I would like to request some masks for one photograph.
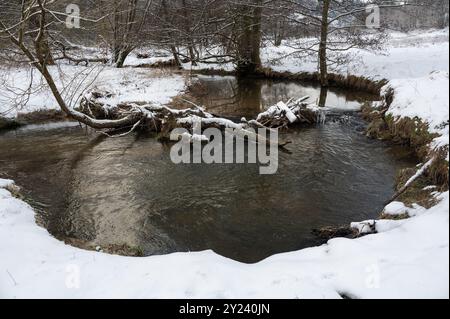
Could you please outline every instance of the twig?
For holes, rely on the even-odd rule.
[[[414,176],[411,177],[405,184],[390,200],[385,203],[385,207],[386,206],[393,202],[409,189],[412,184],[420,177],[424,174],[425,174],[429,167],[434,163],[435,159],[434,157],[430,160],[419,169]]]
[[[6,269],[6,271],[9,276],[13,282],[14,284],[14,286],[18,286],[18,284],[12,275],[9,271],[9,270]]]

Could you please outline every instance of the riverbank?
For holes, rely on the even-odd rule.
[[[13,181],[0,180],[0,297],[9,298],[246,298],[449,298],[449,192],[432,184],[423,185],[423,189],[431,190],[434,204],[427,208],[414,203],[393,202],[382,213],[393,218],[352,225],[363,230],[366,224],[372,225],[378,233],[354,240],[337,238],[322,246],[274,256],[254,265],[242,264],[222,257],[211,251],[195,253],[182,253],[142,258],[113,256],[98,252],[88,252],[68,246],[51,237],[46,230],[37,226],[32,208],[11,194]],[[386,78],[390,81],[384,89],[385,104],[373,105],[381,109],[395,124],[406,118],[418,124],[423,123],[431,137],[425,154],[443,153],[448,166],[448,100],[448,30],[446,40],[416,48],[401,39],[391,58],[383,57],[366,60],[373,78]],[[293,72],[297,71],[287,63],[284,68]],[[430,39],[430,36],[416,36],[417,39]],[[397,66],[394,61],[401,58],[401,63]],[[411,218],[394,218],[406,215]],[[409,43],[417,43],[407,37]]]

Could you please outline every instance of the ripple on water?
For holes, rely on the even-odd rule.
[[[244,262],[256,262],[273,254],[303,248],[316,243],[310,234],[312,228],[374,218],[381,210],[383,201],[393,195],[394,175],[398,169],[414,164],[407,157],[381,142],[368,140],[355,128],[363,122],[356,116],[351,116],[351,121],[329,123],[313,128],[295,130],[284,137],[294,142],[289,147],[293,154],[280,153],[279,173],[272,176],[260,176],[257,165],[173,165],[170,160],[168,147],[147,136],[135,135],[119,139],[95,138],[77,127],[70,126],[47,129],[25,129],[0,135],[0,172],[16,180],[36,201],[51,205],[42,216],[49,231],[58,238],[77,238],[99,246],[115,244],[141,248],[147,255],[173,252],[212,249],[225,256]],[[245,91],[257,101],[247,102],[247,112],[252,114],[269,100],[276,101],[295,92],[318,93],[317,89],[298,86],[266,83],[256,88],[260,93]],[[224,106],[221,112],[235,114],[241,107],[234,104],[228,108]],[[344,101],[346,97],[335,95]]]

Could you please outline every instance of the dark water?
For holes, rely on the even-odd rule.
[[[238,79],[234,77],[204,76],[199,76],[200,80],[203,85],[203,90],[197,94],[201,97],[202,104],[208,106],[208,111],[224,116],[240,118],[245,117],[249,119],[266,110],[267,106],[273,105],[281,101],[287,101],[292,98],[298,98],[306,96],[310,96],[309,102],[324,106],[328,106],[341,111],[352,111],[359,110],[363,102],[376,100],[377,96],[357,92],[338,90],[321,91],[320,87],[301,85],[295,82],[251,79]]]
[[[310,232],[315,227],[346,223],[376,217],[382,208],[382,203],[393,194],[394,178],[397,169],[413,165],[406,152],[366,138],[359,132],[363,122],[356,116],[347,116],[343,119],[313,128],[297,130],[284,136],[294,142],[288,147],[292,154],[281,153],[278,175],[260,176],[257,165],[175,165],[170,161],[169,152],[170,148],[145,135],[133,135],[118,139],[96,138],[76,126],[66,127],[32,127],[0,135],[0,176],[14,179],[34,201],[47,205],[39,216],[52,234],[61,239],[75,238],[97,246],[124,245],[141,248],[147,255],[211,249],[222,255],[244,262],[256,262],[273,254],[300,249],[316,243]],[[260,85],[264,93],[254,94],[264,101],[253,101],[254,105],[268,104],[267,99],[279,100],[271,90],[299,90],[307,90],[297,84],[268,86]],[[239,106],[231,105],[218,111],[237,116]],[[256,110],[252,107],[241,114],[249,117]],[[345,106],[345,96],[335,95]]]

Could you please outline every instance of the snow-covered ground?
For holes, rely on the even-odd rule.
[[[441,202],[429,211],[419,207],[410,210],[416,217],[402,221],[378,221],[377,228],[380,233],[356,240],[334,239],[324,246],[275,256],[257,264],[247,265],[223,258],[210,251],[195,253],[183,253],[143,258],[135,258],[112,256],[101,253],[84,251],[67,246],[53,238],[43,229],[36,226],[33,211],[28,205],[13,197],[4,189],[0,189],[0,297],[17,298],[177,298],[338,298],[342,295],[358,298],[447,298],[449,277],[449,216],[448,211],[449,193],[438,195]],[[0,181],[0,186],[5,186],[8,181]]]
[[[185,79],[180,75],[175,75],[152,69],[126,68],[119,69],[112,67],[97,65],[89,67],[61,64],[50,69],[53,76],[65,98],[73,106],[78,105],[81,97],[90,90],[108,91],[113,96],[108,100],[109,104],[143,101],[155,104],[166,104],[175,96],[181,93],[185,88]],[[48,87],[43,83],[43,79],[36,71],[32,72],[30,68],[14,68],[0,67],[0,116],[14,118],[19,113],[29,113],[34,111],[59,109]],[[30,83],[33,84],[30,89]]]
[[[407,34],[401,33],[392,33],[382,52],[372,52],[354,48],[347,53],[353,58],[348,65],[336,67],[332,67],[330,71],[342,74],[349,74],[367,77],[375,79],[392,79],[422,77],[432,71],[439,70],[448,71],[449,67],[448,55],[449,49],[448,29],[444,30],[411,33]],[[294,73],[301,72],[318,72],[318,66],[317,59],[315,56],[304,59],[299,58],[302,54],[296,54],[296,46],[295,41],[287,41],[287,43],[279,47],[269,46],[263,49],[263,62],[265,66],[270,67],[276,71],[289,71]]]
[[[383,89],[382,94],[392,88],[395,92],[394,99],[387,114],[397,118],[407,117],[413,119],[417,118],[428,124],[428,129],[430,133],[438,134],[439,136],[432,141],[431,149],[437,149],[449,146],[449,75],[448,71],[435,71],[423,77],[391,80]],[[447,162],[449,157],[447,148]]]
[[[254,265],[246,265],[221,257],[211,251],[139,258],[112,256],[97,252],[90,252],[67,246],[51,237],[46,230],[36,226],[33,209],[15,197],[5,188],[11,188],[12,181],[0,180],[0,297],[13,298],[27,297],[86,298],[152,298],[339,298],[343,296],[355,298],[449,298],[449,192],[435,194],[438,204],[429,210],[418,206],[408,208],[397,202],[388,206],[385,213],[399,215],[407,212],[412,218],[399,221],[387,220],[377,221],[375,225],[379,233],[354,240],[332,239],[327,245],[274,256]],[[391,81],[389,85],[395,89],[396,98],[389,111],[396,117],[417,116],[428,122],[431,130],[443,135],[429,147],[448,145],[448,29],[440,36],[434,33],[406,35],[395,35],[396,44],[387,51],[391,56],[364,55],[365,69],[356,69],[355,73],[375,77],[386,77]],[[296,72],[294,66],[287,63],[283,67]],[[362,230],[366,224],[353,224]]]
[[[435,70],[448,71],[449,67],[448,53],[449,49],[449,28],[442,30],[420,31],[408,33],[391,33],[382,50],[375,52],[355,48],[346,52],[350,59],[349,64],[338,66],[331,66],[329,71],[335,73],[356,75],[376,79],[392,79],[422,77]],[[279,72],[287,71],[292,73],[311,72],[318,72],[318,62],[316,54],[312,55],[297,49],[303,47],[309,47],[304,43],[308,43],[312,40],[307,38],[298,40],[291,39],[285,40],[281,46],[275,47],[270,43],[266,43],[261,52],[262,65]],[[187,69],[220,69],[231,71],[234,67],[233,63],[223,64],[201,64],[193,67],[188,63],[183,66]]]

